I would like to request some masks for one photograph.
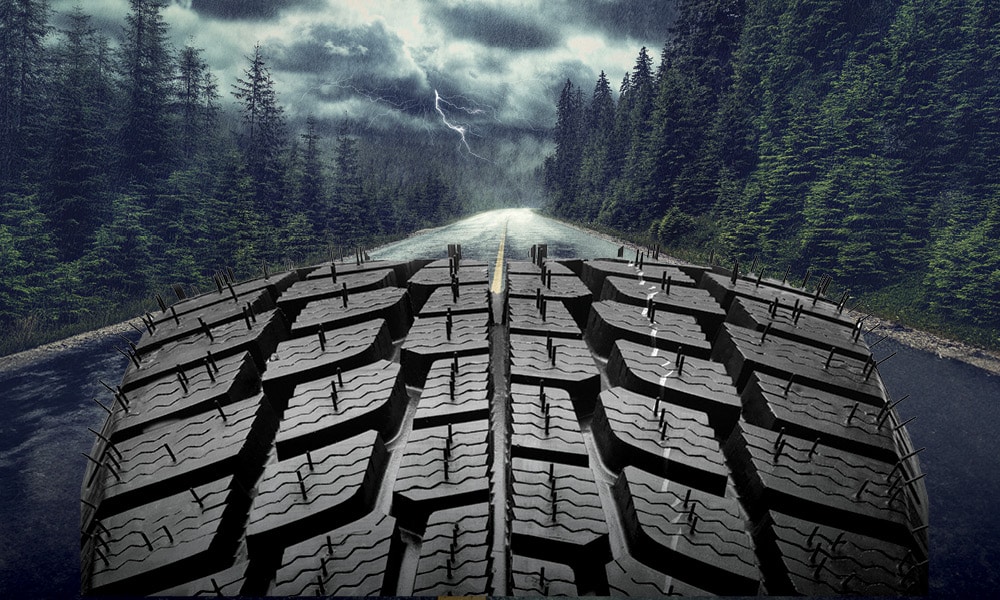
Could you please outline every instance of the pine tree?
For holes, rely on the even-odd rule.
[[[109,298],[134,297],[149,292],[151,279],[150,269],[152,256],[149,248],[150,234],[144,224],[145,214],[137,197],[126,195],[117,195],[113,201],[113,219],[99,228],[95,235],[90,248],[81,260],[82,277],[87,286],[87,294],[95,307]]]
[[[646,128],[652,113],[656,91],[652,68],[652,59],[644,45],[640,50],[631,74],[629,91],[630,101],[628,119],[628,152],[625,163],[624,176],[634,180],[641,176],[641,168],[642,154],[645,148]]]
[[[32,305],[32,300],[37,294],[37,290],[32,289],[26,282],[26,273],[30,272],[30,264],[25,258],[24,254],[18,247],[17,241],[14,236],[14,228],[6,224],[0,224],[0,279],[5,283],[0,288],[0,332],[11,326],[16,320],[25,316],[26,309]]]
[[[585,222],[591,222],[597,219],[603,198],[607,191],[614,174],[610,167],[611,162],[610,157],[615,120],[615,102],[608,80],[603,70],[599,76],[594,89],[589,107],[587,123],[585,130],[586,144],[583,149],[579,171],[576,217]]]
[[[48,32],[48,6],[45,0],[4,0],[0,5],[0,141],[0,192],[19,184],[22,173],[34,164],[41,152],[39,135],[44,111],[43,88],[47,53],[44,40]]]
[[[357,244],[363,241],[367,233],[365,221],[365,208],[362,201],[363,196],[362,181],[358,156],[357,140],[349,135],[343,134],[338,136],[332,194],[333,208],[331,221],[333,237],[345,244]]]
[[[723,143],[719,138],[719,107],[726,91],[732,85],[732,58],[738,44],[747,9],[745,0],[685,0],[678,5],[679,14],[673,32],[673,41],[669,48],[676,74],[674,84],[678,113],[671,117],[678,128],[673,137],[677,140],[676,156],[682,157],[676,168],[676,175],[672,179],[670,194],[677,205],[690,215],[706,215],[714,205],[719,195],[719,174],[723,164]]]
[[[320,137],[317,132],[316,121],[314,115],[308,115],[306,123],[306,131],[300,136],[305,144],[303,155],[302,172],[299,210],[306,216],[314,233],[319,236],[324,228],[324,217],[330,214],[329,201],[326,194],[327,183],[323,172],[319,146]]]
[[[36,196],[13,193],[0,194],[0,283],[0,328],[10,325],[13,321],[30,313],[37,314],[42,321],[53,321],[60,307],[56,306],[50,293],[55,284],[57,261],[56,251],[49,232],[50,226],[48,220],[39,208]]]
[[[126,18],[126,36],[120,47],[120,67],[124,99],[123,121],[120,132],[119,171],[122,180],[144,187],[152,184],[169,171],[173,157],[173,134],[170,118],[171,84],[175,77],[172,51],[167,41],[168,27],[161,13],[166,5],[165,0],[130,0],[130,12]]]
[[[280,156],[285,143],[286,129],[282,106],[278,104],[274,84],[264,58],[262,49],[259,43],[254,46],[254,55],[245,57],[251,64],[233,87],[233,94],[241,105],[243,128],[241,141],[248,172],[255,181],[259,206],[268,216],[277,217],[280,213],[278,193],[280,177]]]
[[[986,202],[979,202],[959,192],[947,195],[940,210],[942,223],[934,229],[934,235],[930,248],[930,263],[924,282],[928,289],[929,306],[941,315],[981,327],[1000,328],[1000,297],[995,293],[1000,283],[1000,254],[996,249],[996,240],[1000,238],[1000,200],[995,195]]]
[[[108,41],[97,34],[91,25],[90,18],[78,8],[69,15],[70,28],[64,32],[64,40],[56,47],[55,54],[58,63],[48,138],[48,175],[45,181],[42,205],[52,224],[61,256],[66,261],[82,256],[90,239],[100,224],[110,218],[110,198],[107,165],[113,150],[110,141],[110,121],[112,90],[107,53]]]
[[[631,73],[622,84],[622,96],[617,110],[614,134],[616,147],[611,152],[624,151],[624,159],[620,161],[621,175],[611,186],[611,192],[602,205],[599,220],[608,225],[630,232],[636,232],[648,222],[649,213],[645,201],[645,195],[648,190],[643,179],[642,165],[647,136],[646,131],[652,110],[655,92],[651,58],[646,48],[642,46]]]
[[[556,214],[565,214],[570,207],[576,191],[576,182],[581,156],[581,129],[582,111],[580,90],[575,87],[571,81],[567,80],[562,89],[557,105],[557,120],[553,135],[556,147],[554,157],[546,173],[546,186],[554,194],[554,204],[553,209]]]
[[[177,112],[180,118],[179,131],[179,142],[181,155],[190,163],[198,153],[207,150],[208,143],[218,126],[219,104],[219,97],[216,80],[202,56],[203,50],[187,45],[181,51],[178,63],[176,86]]]
[[[234,153],[227,160],[221,174],[210,226],[210,233],[220,240],[215,255],[216,266],[231,265],[240,273],[245,274],[259,272],[262,263],[275,264],[279,257],[275,246],[275,233],[270,219],[265,219],[257,207],[256,181],[248,172],[244,157]]]

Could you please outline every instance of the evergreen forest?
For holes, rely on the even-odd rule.
[[[558,100],[554,152],[545,160],[544,175],[550,211],[558,217],[599,226],[678,251],[700,251],[703,260],[713,252],[718,261],[764,264],[769,276],[781,278],[787,268],[800,277],[807,271],[830,274],[841,289],[864,299],[864,309],[996,347],[1000,339],[1000,5],[983,0],[679,0],[675,24],[658,60],[644,47],[616,90],[603,72],[595,83],[566,81]]]
[[[219,81],[208,68],[201,49],[194,46],[172,47],[162,14],[166,0],[130,0],[119,40],[102,36],[81,7],[60,20],[68,25],[57,29],[45,0],[2,0],[0,8],[0,354],[131,317],[150,306],[149,298],[178,282],[210,289],[212,275],[229,266],[241,277],[260,274],[266,262],[272,269],[307,260],[327,260],[336,252],[353,256],[353,248],[451,220],[478,206],[458,199],[469,184],[435,158],[443,151],[412,141],[394,141],[389,153],[384,140],[366,138],[309,117],[295,127],[289,123],[269,71],[266,53],[259,45],[246,48],[244,75],[235,81]]]

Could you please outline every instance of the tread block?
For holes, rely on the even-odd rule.
[[[420,309],[420,318],[435,317],[445,317],[449,308],[453,316],[463,314],[487,312],[492,304],[491,295],[487,285],[461,285],[457,287],[458,295],[456,300],[452,286],[440,287],[434,290]]]
[[[652,321],[648,318],[647,308],[606,300],[592,304],[587,331],[587,339],[597,354],[606,357],[611,353],[616,340],[622,339],[672,352],[681,351],[686,355],[704,359],[708,359],[713,348],[693,316],[656,311]]]
[[[562,302],[545,300],[545,313],[543,317],[537,301],[524,298],[509,298],[507,304],[509,329],[510,333],[526,335],[547,335],[556,338],[582,339],[583,335],[576,322],[565,307]]]
[[[549,339],[538,336],[511,334],[509,338],[510,342],[510,375],[511,383],[521,383],[566,389],[576,402],[582,402],[586,408],[592,407],[593,401],[600,389],[600,373],[585,342],[581,340],[569,339]],[[549,341],[555,353],[555,362],[551,360],[552,355],[549,351]]]
[[[644,597],[648,598],[675,595],[704,597],[711,595],[706,591],[686,583],[674,577],[659,572],[649,567],[628,555],[624,555],[607,564],[606,569],[610,596]]]
[[[277,305],[293,321],[308,303],[325,299],[341,299],[344,293],[344,287],[346,283],[349,306],[351,296],[358,293],[371,291],[396,286],[396,279],[393,269],[380,269],[342,275],[338,274],[335,282],[333,277],[326,277],[302,280],[295,283],[277,299]]]
[[[400,359],[407,384],[423,388],[428,372],[435,361],[452,358],[456,355],[460,357],[489,353],[489,339],[490,333],[489,316],[486,312],[453,316],[450,340],[447,335],[447,319],[439,317],[419,318],[415,321],[400,352]]]
[[[284,549],[273,583],[267,591],[268,596],[334,596],[353,597],[394,595],[399,571],[398,557],[399,535],[396,529],[396,519],[374,510],[363,518]]]
[[[149,383],[160,377],[171,376],[179,368],[185,370],[202,368],[209,353],[214,360],[249,352],[259,370],[263,370],[265,361],[281,341],[288,338],[288,326],[281,312],[274,310],[258,315],[250,330],[242,319],[211,328],[211,339],[203,330],[198,336],[190,336],[162,346],[140,357],[140,368],[131,362],[122,380],[122,388],[127,391]]]
[[[605,280],[609,277],[614,277],[637,280],[647,282],[659,282],[665,274],[670,277],[673,285],[685,287],[696,287],[696,281],[675,266],[643,261],[642,269],[637,263],[603,259],[584,261],[580,278],[595,295],[600,295],[605,285]]]
[[[104,453],[105,470],[94,480],[98,488],[103,491],[96,517],[100,518],[155,501],[159,497],[171,495],[228,475],[235,475],[235,481],[249,489],[255,482],[264,463],[278,425],[278,419],[264,396],[258,396],[227,405],[221,412],[215,410],[157,426],[136,437],[115,444]]]
[[[655,281],[630,279],[609,275],[605,280],[603,288],[600,292],[600,300],[606,300],[643,307],[652,299],[656,312],[660,311],[693,316],[708,339],[713,340],[719,328],[726,318],[726,313],[705,289],[682,286],[675,286],[672,278],[668,289],[660,279]]]
[[[813,442],[777,433],[741,421],[724,447],[737,487],[748,506],[752,519],[762,519],[766,510],[773,510],[818,523],[869,535],[919,550],[910,529],[920,524],[913,505],[914,499],[902,475],[889,464],[841,450],[833,451],[821,445],[814,447]]]
[[[593,296],[589,289],[578,278],[565,276],[546,278],[546,285],[541,285],[540,277],[535,275],[521,275],[508,273],[506,287],[508,299],[521,298],[528,298],[534,300],[540,293],[551,306],[557,300],[562,302],[575,321],[578,327],[582,328],[586,326],[586,322]]]
[[[513,457],[511,461],[511,487],[508,496],[511,502],[511,550],[513,554],[557,562],[574,567],[602,565],[611,559],[607,524],[592,472],[589,468]]]
[[[408,287],[414,312],[419,314],[427,301],[436,290],[443,287],[448,288],[449,295],[454,276],[460,289],[458,293],[460,297],[483,287],[489,286],[490,282],[488,265],[484,262],[463,260],[459,262],[457,271],[452,269],[448,259],[433,262],[412,276],[408,283]],[[463,291],[461,287],[469,287],[469,291]]]
[[[167,420],[183,419],[195,414],[216,410],[216,406],[226,406],[240,399],[248,397],[258,392],[260,388],[260,381],[257,369],[249,353],[244,352],[215,360],[219,370],[210,376],[204,367],[200,366],[167,374],[144,385],[134,388],[126,394],[129,408],[127,412],[116,406],[114,430],[111,437],[112,442],[118,442],[140,434],[144,430]],[[181,372],[186,383],[181,384]]]
[[[423,596],[450,596],[493,595],[491,550],[493,522],[492,512],[488,503],[478,503],[472,505],[437,511],[430,515],[423,538],[412,595]]]
[[[791,435],[808,440],[820,439],[821,444],[894,464],[899,458],[892,431],[892,423],[887,417],[879,428],[881,409],[858,403],[849,399],[793,382],[786,392],[788,382],[762,373],[754,373],[743,392],[744,418],[751,424],[775,431],[785,430]]]
[[[403,526],[418,532],[423,530],[431,513],[453,507],[487,501],[490,489],[490,471],[492,467],[492,437],[488,421],[480,420],[412,430],[396,479],[393,495],[393,513]]]
[[[512,384],[510,392],[512,456],[587,467],[589,463],[589,455],[580,429],[569,393],[559,388],[546,388],[522,384]]]
[[[319,327],[326,331],[381,318],[388,323],[391,336],[395,340],[405,336],[413,320],[406,290],[399,288],[385,288],[378,290],[348,295],[348,307],[344,307],[342,297],[325,299],[311,302],[305,306],[291,327],[291,336],[298,338],[316,334]]]
[[[577,597],[582,595],[578,589],[576,582],[576,576],[572,568],[568,565],[556,562],[518,555],[514,555],[511,560],[510,583],[511,595],[517,597],[529,596],[544,597],[564,596]]]
[[[743,391],[752,373],[757,371],[787,380],[794,374],[795,381],[880,408],[885,404],[880,378],[866,374],[866,363],[853,358],[836,355],[826,365],[830,355],[829,349],[824,351],[811,346],[772,336],[764,337],[762,333],[726,323],[721,330],[713,351],[712,359],[723,363],[739,390]]]
[[[310,271],[304,279],[332,279],[331,265],[338,276],[343,275],[352,275],[367,272],[389,269],[393,271],[397,287],[405,284],[413,274],[429,261],[423,260],[401,261],[379,260],[365,261],[359,264],[354,261],[339,260],[334,263],[328,261],[312,266]]]
[[[283,460],[344,440],[370,429],[378,431],[384,440],[390,440],[397,432],[406,409],[408,399],[399,364],[381,360],[370,365],[300,384],[296,387],[284,413],[275,444],[278,459]]]
[[[596,406],[592,423],[592,429],[597,446],[606,465],[618,472],[629,464],[670,480],[719,496],[725,495],[728,478],[728,470],[720,446],[714,438],[705,413],[674,406],[617,387],[602,392]]]
[[[392,342],[386,322],[382,318],[334,330],[324,335],[325,342],[321,342],[319,335],[288,340],[280,343],[268,362],[268,366],[262,377],[263,389],[279,411],[283,411],[295,387],[307,381],[336,374],[338,368],[342,371],[359,367],[392,356]]]
[[[275,309],[275,302],[268,289],[259,289],[239,296],[234,300],[230,294],[227,301],[223,299],[193,314],[189,311],[183,314],[179,313],[176,308],[154,316],[155,329],[151,336],[148,330],[143,333],[137,345],[137,352],[142,356],[168,343],[175,342],[190,336],[202,335],[202,328],[199,318],[213,329],[227,323],[235,321],[244,321],[244,307],[250,306],[253,318],[260,314]],[[174,319],[173,313],[177,313],[177,320]]]
[[[542,273],[542,267],[535,263],[530,261],[507,261],[507,273],[521,275],[534,275],[540,277]],[[565,264],[552,260],[543,261],[545,273],[551,272],[555,276],[575,276],[576,274]]]
[[[83,590],[85,594],[149,594],[178,580],[202,577],[230,566],[238,541],[248,501],[242,493],[235,491],[232,476],[193,488],[194,493],[188,490],[109,517],[96,524],[83,548]]]
[[[254,303],[261,292],[266,292],[272,301],[289,288],[299,277],[297,272],[293,271],[273,274],[268,279],[260,278],[232,284],[232,290],[227,283],[220,292],[214,290],[173,303],[174,311],[179,317],[196,311],[214,311],[218,305],[231,305],[237,309],[248,302]],[[159,322],[173,321],[173,314],[170,310],[154,317],[154,323],[159,328]],[[234,300],[234,294],[239,300]]]
[[[454,254],[452,257],[439,259],[430,262],[424,267],[423,271],[435,271],[441,269],[450,269],[453,265]],[[491,265],[487,262],[471,259],[467,259],[459,257],[458,261],[459,267],[459,271],[466,268],[472,269],[487,268]],[[440,273],[432,273],[428,272],[423,275],[424,278],[430,279],[440,276]]]
[[[682,576],[684,580],[713,594],[730,595],[753,595],[758,593],[760,577],[752,539],[745,529],[746,515],[734,494],[722,497],[706,493],[631,467],[625,467],[613,487],[613,494],[621,515],[624,529],[633,556],[650,567],[671,576]]]
[[[769,512],[754,537],[760,551],[761,565],[770,593],[784,595],[828,596],[841,595],[889,596],[902,595],[926,595],[928,582],[927,564],[921,562],[908,548],[864,535],[806,521],[776,512]]]
[[[543,296],[553,300],[566,300],[585,297],[592,298],[592,294],[577,277],[565,276],[555,276],[551,278],[551,285],[549,285],[548,276],[543,283],[539,275],[523,275],[508,273],[507,282],[509,296],[516,298],[536,298],[540,289]]]
[[[481,354],[457,358],[457,370],[456,359],[435,361],[429,370],[413,421],[413,429],[419,429],[442,426],[451,423],[485,420],[489,418],[493,386],[489,355]]]
[[[265,556],[276,549],[308,539],[316,531],[330,530],[355,520],[371,511],[387,461],[387,452],[382,439],[377,432],[369,430],[360,435],[305,454],[267,465],[260,480],[247,525],[247,542],[251,556]]]
[[[612,385],[616,385],[651,398],[663,398],[667,403],[706,413],[718,439],[726,439],[740,416],[741,401],[724,366],[715,362],[685,356],[683,366],[679,369],[677,356],[657,349],[627,341],[620,340],[615,342],[607,367],[608,378]]]
[[[730,276],[718,273],[704,272],[698,286],[707,289],[722,307],[728,311],[734,299],[740,297],[770,303],[777,299],[781,305],[793,307],[797,305],[802,308],[803,314],[826,320],[850,329],[855,322],[846,313],[837,310],[837,304],[820,295],[814,304],[815,294],[788,286],[776,286],[777,282],[765,280],[758,286],[755,280],[740,278],[733,284]]]
[[[816,347],[826,352],[835,347],[837,355],[848,356],[860,360],[866,360],[871,353],[862,336],[855,341],[852,334],[856,327],[847,327],[841,324],[802,313],[796,321],[793,306],[784,305],[779,302],[775,310],[773,304],[746,298],[735,298],[731,305],[726,320],[735,325],[761,332],[767,327],[770,334],[796,342]]]
[[[230,597],[234,596],[247,595],[246,588],[250,565],[250,561],[241,561],[230,567],[209,575],[156,592],[152,596],[160,597],[199,596],[225,596]]]

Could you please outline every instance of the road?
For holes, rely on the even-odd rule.
[[[372,259],[405,260],[416,257],[447,258],[447,244],[462,244],[462,258],[483,261],[495,266],[500,243],[504,239],[503,260],[530,260],[530,247],[535,244],[548,244],[548,258],[574,258],[585,259],[616,256],[618,245],[613,242],[593,236],[581,230],[536,214],[531,208],[502,209],[480,213],[450,225],[426,231],[417,236],[388,245],[371,253]]]

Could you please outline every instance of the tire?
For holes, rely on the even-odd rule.
[[[82,486],[81,589],[85,594],[244,595],[582,595],[923,594],[927,592],[927,500],[918,458],[884,388],[856,318],[817,291],[714,267],[662,262],[637,253],[636,260],[552,261],[539,246],[532,262],[507,262],[504,294],[490,294],[488,265],[453,255],[441,261],[326,263],[237,284],[229,272],[216,276],[217,291],[180,300],[143,319],[146,327],[92,450]]]

